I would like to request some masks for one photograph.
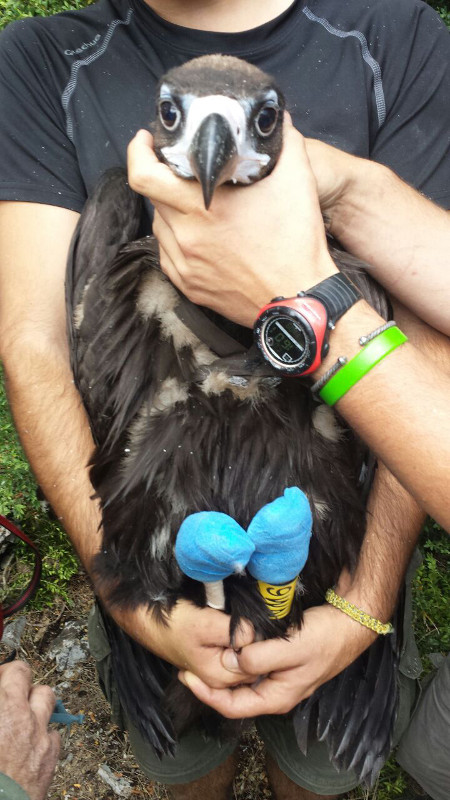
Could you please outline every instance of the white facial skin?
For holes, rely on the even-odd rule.
[[[175,145],[162,148],[164,157],[178,175],[185,178],[195,178],[191,164],[190,153],[191,144],[199,127],[205,118],[211,114],[216,113],[224,117],[228,123],[235,142],[236,154],[230,161],[226,169],[221,176],[219,183],[230,181],[241,183],[248,183],[257,178],[262,168],[267,164],[270,159],[269,155],[256,152],[248,134],[248,121],[251,111],[251,104],[245,100],[240,101],[221,95],[213,95],[201,97],[196,97],[192,95],[185,95],[182,100],[185,117],[185,127],[182,135]],[[170,89],[163,84],[160,94],[160,100],[171,100]],[[273,101],[276,105],[278,99],[275,92],[268,94],[267,101]]]

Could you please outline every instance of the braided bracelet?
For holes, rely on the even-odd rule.
[[[394,629],[391,623],[383,623],[362,610],[335,593],[333,589],[329,589],[326,593],[325,598],[326,601],[362,625],[370,629],[379,634],[385,635],[393,632]]]
[[[377,331],[366,337],[361,337],[360,342],[363,346],[360,352],[337,370],[319,390],[319,394],[322,400],[332,407],[338,400],[378,363],[399,346],[409,340],[395,324],[381,327],[381,332]]]

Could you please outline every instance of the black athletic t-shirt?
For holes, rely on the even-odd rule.
[[[192,30],[163,21],[141,0],[102,0],[91,7],[46,18],[28,19],[10,24],[0,37],[0,199],[39,202],[81,210],[87,194],[105,169],[126,162],[126,146],[137,130],[148,125],[153,115],[155,88],[160,76],[169,68],[204,53],[219,52],[244,57],[276,77],[295,123],[304,135],[316,137],[352,153],[382,162],[443,206],[450,206],[450,163],[449,152],[450,108],[450,41],[447,30],[435,12],[419,0],[308,0],[296,0],[283,14],[266,24],[242,33],[224,34]]]

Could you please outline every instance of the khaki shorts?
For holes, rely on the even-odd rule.
[[[229,741],[221,745],[215,739],[207,738],[199,729],[193,729],[179,739],[175,758],[166,756],[159,759],[150,746],[126,717],[119,703],[116,688],[112,680],[110,648],[99,610],[96,605],[91,612],[89,620],[89,639],[92,655],[96,661],[100,685],[111,706],[113,721],[128,732],[134,754],[144,773],[152,779],[165,784],[187,783],[202,777],[224,762],[237,746],[238,741]],[[352,771],[338,773],[330,761],[326,744],[313,740],[308,743],[308,757],[304,756],[299,750],[291,720],[284,716],[264,716],[256,719],[256,727],[268,751],[277,762],[280,768],[292,781],[316,794],[333,794],[350,791],[358,785],[358,780]],[[394,735],[394,745],[398,743],[407,726],[418,695],[418,680],[422,667],[411,627],[411,590],[408,584],[406,603],[405,620],[406,639],[399,669],[399,706]]]
[[[410,724],[401,740],[397,755],[398,763],[436,800],[448,800],[450,796],[450,653],[431,680],[427,682]]]

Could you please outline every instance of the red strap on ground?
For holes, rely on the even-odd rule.
[[[36,546],[26,534],[22,531],[12,522],[0,514],[0,525],[12,533],[23,541],[34,551],[35,557],[35,564],[33,574],[30,582],[28,586],[16,600],[9,606],[5,609],[0,608],[0,640],[3,634],[3,622],[7,617],[21,609],[33,595],[37,588],[40,579],[42,563],[40,554]]]

